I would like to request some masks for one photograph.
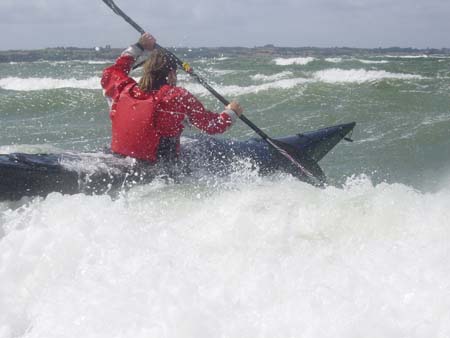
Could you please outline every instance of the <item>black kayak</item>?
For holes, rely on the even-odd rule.
[[[246,141],[239,141],[200,135],[202,136],[183,138],[179,159],[175,162],[163,162],[153,165],[133,159],[106,153],[82,153],[34,154],[18,153],[0,154],[0,201],[20,199],[25,196],[45,196],[52,192],[67,194],[83,193],[88,194],[113,194],[137,184],[148,183],[156,177],[165,177],[176,180],[186,176],[201,177],[208,175],[221,176],[228,175],[243,163],[257,169],[261,175],[266,175],[279,171],[289,173],[305,181],[309,181],[308,177],[303,176],[295,166],[261,139],[250,139]],[[325,183],[325,175],[317,163],[338,143],[352,131],[355,126],[355,122],[333,126],[315,131],[274,139],[299,154],[303,165],[314,175],[318,182]]]

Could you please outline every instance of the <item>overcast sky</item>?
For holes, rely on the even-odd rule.
[[[423,48],[430,47],[437,48],[450,47],[450,0],[221,0],[196,0],[192,1],[168,0],[161,1],[151,0],[115,0],[116,4],[139,24],[155,36],[161,45],[169,47],[260,46],[267,44],[279,46],[306,46],[329,47],[340,46],[373,48],[394,46]],[[71,46],[88,47],[110,45],[114,47],[124,47],[135,41],[139,35],[128,24],[115,14],[100,0],[0,0],[0,49],[30,49],[59,46]]]

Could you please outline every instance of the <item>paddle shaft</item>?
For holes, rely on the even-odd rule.
[[[298,161],[284,149],[278,145],[264,132],[241,113],[238,117],[253,130],[273,148],[290,161],[302,172],[308,177],[314,180],[317,180],[315,176],[310,172]],[[223,104],[227,106],[230,102],[226,99],[207,83],[202,77],[195,73],[188,63],[184,62],[171,52],[156,43],[155,48],[161,49],[166,53],[170,54],[179,66],[187,73],[194,78],[205,88]],[[144,29],[140,26],[120,9],[112,0],[102,0],[105,4],[113,10],[116,14],[120,16],[141,34],[141,35],[145,33]]]

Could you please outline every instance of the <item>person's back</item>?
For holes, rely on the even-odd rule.
[[[102,78],[102,86],[106,95],[112,102],[110,115],[112,123],[112,134],[111,149],[115,153],[147,161],[154,162],[160,157],[173,157],[179,150],[180,135],[186,125],[192,125],[210,134],[223,133],[231,126],[242,109],[237,102],[232,102],[225,111],[219,114],[206,110],[202,104],[190,93],[186,90],[176,86],[176,61],[160,50],[154,50],[151,56],[144,65],[143,75],[139,84],[128,75],[134,62],[146,50],[152,50],[155,44],[153,37],[146,33],[141,38],[138,44],[131,46],[119,57],[114,65],[105,69]]]

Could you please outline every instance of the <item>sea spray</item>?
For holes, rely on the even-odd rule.
[[[230,95],[235,96],[253,94],[274,89],[290,89],[302,84],[319,81],[329,83],[357,83],[372,82],[385,79],[410,80],[419,80],[424,78],[420,75],[410,74],[392,73],[384,71],[357,69],[346,70],[344,69],[333,68],[325,70],[314,72],[311,78],[307,77],[292,77],[293,73],[288,71],[269,75],[257,74],[250,77],[254,81],[263,81],[263,84],[246,86],[232,85],[215,85],[216,89],[224,95]],[[100,78],[94,77],[82,80],[74,79],[38,78],[26,78],[8,77],[6,78],[0,78],[0,87],[7,90],[24,91],[36,91],[67,88],[101,90],[100,82]],[[190,82],[188,77],[181,75],[181,84],[194,94],[199,95],[206,95],[210,93],[201,85],[194,82]]]
[[[419,79],[423,79],[423,77],[419,75],[411,74],[406,74],[392,73],[381,70],[377,71],[373,70],[355,69],[347,70],[334,68],[316,72],[313,77],[314,79],[328,83],[357,83],[372,82],[381,80],[386,79],[409,80]]]
[[[314,61],[316,59],[312,57],[296,57],[294,58],[278,58],[274,59],[275,64],[280,66],[299,65],[306,65]]]
[[[401,184],[372,184],[368,178],[358,177],[348,181],[342,189],[333,187],[319,189],[287,177],[251,178],[245,176],[227,184],[227,188],[206,194],[193,187],[170,185],[158,182],[113,200],[106,196],[65,196],[55,193],[44,199],[36,199],[17,209],[3,212],[1,222],[5,234],[0,243],[0,327],[4,337],[112,336],[117,334],[142,337],[168,336],[173,337],[282,337],[308,334],[315,337],[339,337],[360,336],[375,332],[384,337],[411,337],[444,336],[450,334],[449,315],[450,298],[446,291],[450,273],[447,267],[450,205],[449,190],[426,195]]]
[[[311,80],[306,78],[290,78],[288,79],[282,79],[274,81],[256,85],[245,86],[231,85],[224,86],[222,85],[216,86],[217,90],[224,95],[231,96],[238,96],[251,94],[255,94],[266,91],[275,90],[290,89],[311,82]],[[197,95],[208,95],[209,92],[202,86],[200,84],[192,83],[186,83],[184,87],[193,93]]]
[[[10,77],[0,78],[0,87],[7,90],[26,91],[35,91],[55,89],[68,88],[91,89],[101,89],[100,82],[100,78],[94,77],[82,80],[73,78],[66,79],[46,78],[26,78]]]

